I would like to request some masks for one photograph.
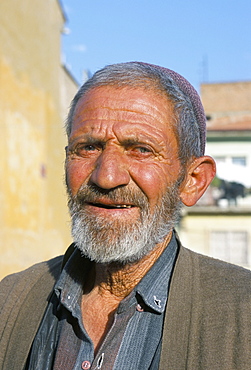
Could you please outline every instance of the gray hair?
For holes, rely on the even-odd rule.
[[[82,85],[72,101],[66,124],[66,132],[68,136],[70,135],[76,106],[80,98],[86,94],[90,90],[97,87],[110,85],[120,88],[126,87],[150,89],[155,90],[168,98],[166,99],[173,103],[175,116],[174,131],[179,144],[179,157],[182,165],[186,164],[188,160],[194,157],[199,157],[204,154],[206,125],[206,120],[204,110],[198,94],[189,82],[183,77],[177,73],[169,69],[145,63],[137,62],[129,62],[117,64],[107,66],[95,73],[86,83]]]

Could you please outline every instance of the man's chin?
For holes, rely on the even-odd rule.
[[[75,242],[82,255],[97,263],[104,264],[112,264],[121,266],[122,265],[135,264],[148,254],[155,246],[145,246],[139,249],[135,250],[135,245],[133,252],[130,253],[129,251],[125,252],[124,250],[113,248],[113,253],[105,253],[102,251],[97,251],[97,245],[92,249],[89,245],[87,249],[80,244],[82,243]],[[105,245],[104,248],[105,250]]]
[[[147,204],[141,207],[141,212],[137,219],[130,220],[121,218],[113,218],[105,221],[102,217],[98,217],[81,210],[81,204],[77,204],[77,200],[72,199],[69,204],[72,217],[72,235],[73,239],[84,256],[88,257],[89,259],[98,263],[109,263],[128,264],[137,262],[149,253],[158,243],[162,242],[173,228],[179,214],[180,204],[178,190],[178,186],[171,186],[167,191],[160,204],[156,206],[152,215]]]

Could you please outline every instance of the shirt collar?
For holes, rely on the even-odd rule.
[[[158,259],[147,273],[135,288],[136,292],[140,295],[143,300],[145,304],[155,311],[159,313],[163,313],[165,309],[167,301],[168,295],[169,285],[173,269],[175,262],[178,249],[177,241],[173,232],[172,238],[168,245]]]
[[[140,295],[145,304],[158,313],[163,313],[165,309],[168,296],[168,289],[172,271],[174,266],[178,248],[178,247],[174,232],[173,234],[172,239],[161,255],[151,268],[134,289],[134,292]],[[63,304],[66,308],[72,312],[79,309],[79,305],[82,294],[84,282],[87,274],[91,267],[93,262],[81,255],[80,251],[76,248],[63,269],[58,281],[55,286],[54,290],[61,304]]]
[[[61,304],[65,306],[69,310],[72,312],[79,309],[80,300],[83,292],[83,288],[87,273],[88,273],[93,263],[88,259],[81,255],[81,252],[76,248],[65,265],[57,282],[55,286],[54,290]]]

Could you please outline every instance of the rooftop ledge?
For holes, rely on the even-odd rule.
[[[185,207],[183,210],[183,216],[196,215],[207,215],[205,214],[212,215],[222,215],[231,216],[238,215],[251,216],[251,207],[249,206],[239,206],[232,205],[228,206],[221,207],[217,206],[201,206]]]

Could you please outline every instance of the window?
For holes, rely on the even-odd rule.
[[[236,165],[245,166],[246,166],[246,157],[243,156],[242,158],[241,156],[239,157],[235,156],[237,157],[232,157],[232,163]]]
[[[212,256],[219,259],[236,264],[243,265],[248,265],[248,237],[247,232],[243,231],[211,231],[210,234],[210,251]]]

